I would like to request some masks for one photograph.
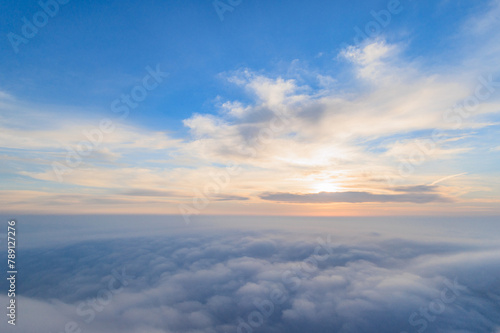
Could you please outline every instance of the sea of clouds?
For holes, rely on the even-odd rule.
[[[500,332],[500,226],[495,219],[452,219],[406,218],[388,219],[221,217],[202,218],[188,226],[183,226],[181,217],[68,216],[50,217],[18,217],[18,316],[16,327],[7,324],[7,316],[0,320],[0,332],[36,333],[85,332],[105,333],[174,332],[416,332]],[[4,279],[0,284],[0,301],[6,312],[8,283]]]

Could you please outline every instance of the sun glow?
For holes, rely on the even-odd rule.
[[[319,182],[313,185],[312,188],[314,191],[319,192],[338,192],[340,189],[339,185],[335,183],[326,181],[324,182]]]

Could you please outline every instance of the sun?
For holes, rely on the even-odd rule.
[[[313,190],[317,192],[338,192],[340,188],[338,184],[331,182],[317,182],[319,183],[315,183],[312,187]]]

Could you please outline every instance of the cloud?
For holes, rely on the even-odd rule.
[[[119,237],[111,232],[101,239],[84,241],[80,238],[68,244],[49,246],[45,240],[43,251],[38,248],[25,249],[23,256],[23,293],[18,300],[23,312],[14,330],[2,320],[0,327],[6,333],[17,331],[29,332],[36,325],[36,331],[63,331],[67,321],[75,321],[83,330],[98,333],[135,333],[140,331],[171,333],[196,332],[237,332],[242,322],[248,323],[258,313],[269,313],[255,329],[264,333],[285,332],[387,332],[416,331],[426,325],[426,331],[454,332],[458,330],[482,333],[492,332],[500,327],[498,300],[500,296],[500,250],[497,243],[495,221],[478,221],[472,229],[478,231],[473,241],[468,232],[450,235],[451,226],[464,226],[457,219],[448,223],[437,219],[421,224],[429,219],[407,221],[403,219],[389,223],[383,221],[329,220],[324,223],[317,219],[305,227],[303,217],[299,222],[300,228],[290,220],[286,220],[287,229],[283,229],[283,221],[262,220],[258,228],[250,225],[243,227],[238,219],[229,217],[227,226],[220,226],[204,221],[202,229],[180,229],[161,216],[157,225],[148,218],[130,217],[87,217],[56,230],[74,235],[76,231],[102,236],[106,225],[123,227],[127,232]],[[126,286],[116,281],[116,288],[124,287],[109,299],[99,299],[117,273],[126,277]],[[444,290],[448,300],[443,311],[434,302],[442,297]],[[36,232],[26,232],[25,241],[40,235]],[[429,320],[419,310],[426,308],[433,319]],[[50,221],[67,222],[67,218],[50,217]],[[62,233],[47,236],[61,240]],[[0,302],[6,302],[6,295],[0,295]],[[0,286],[5,289],[7,281],[1,281]],[[88,323],[91,312],[96,316]],[[414,322],[410,323],[409,318],[414,313]],[[95,310],[88,304],[94,300]]]
[[[438,194],[417,193],[401,194],[375,194],[367,192],[359,192],[352,191],[348,192],[325,192],[304,194],[284,193],[267,193],[260,195],[261,199],[265,200],[281,202],[306,203],[353,203],[376,202],[400,202],[421,203],[419,204],[434,202],[450,202],[450,200]]]
[[[397,192],[408,192],[412,193],[419,192],[432,192],[436,191],[437,187],[438,186],[430,185],[416,185],[414,186],[403,186],[395,187],[393,190]]]
[[[215,196],[215,198],[216,201],[242,201],[249,200],[249,198],[247,197],[238,196],[234,195],[219,195]]]
[[[173,192],[169,191],[156,190],[148,189],[129,189],[131,190],[126,190],[120,193],[120,194],[128,196],[142,196],[161,197],[169,197],[178,195]]]

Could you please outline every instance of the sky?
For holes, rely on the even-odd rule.
[[[3,1],[0,6],[0,213],[89,214],[181,214],[187,220],[202,214],[342,216],[367,215],[499,215],[500,200],[499,165],[500,59],[500,1],[399,0],[381,1],[213,1]]]

